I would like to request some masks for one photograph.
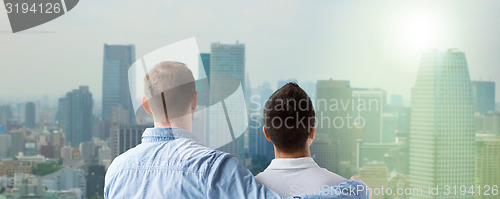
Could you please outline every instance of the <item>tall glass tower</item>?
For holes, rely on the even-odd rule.
[[[109,129],[111,126],[110,122],[112,117],[112,113],[113,107],[119,106],[129,112],[130,118],[130,123],[135,123],[135,116],[129,91],[128,74],[128,69],[135,60],[135,45],[111,45],[105,44],[104,47],[103,72],[102,99],[102,116],[105,126],[104,132],[105,132],[104,138],[109,137]]]
[[[430,51],[423,54],[417,76],[415,85],[412,90],[410,140],[410,188],[423,188],[423,195],[415,195],[411,198],[473,198],[473,195],[464,195],[446,194],[446,186],[457,186],[466,185],[469,189],[474,182],[474,152],[475,142],[473,112],[472,89],[465,53],[454,50],[449,50],[445,52]],[[437,196],[429,194],[428,187],[435,188],[439,185],[439,192]]]
[[[238,84],[239,82],[245,92],[245,45],[237,42],[236,44],[230,44],[212,43],[211,46],[209,71],[209,75],[211,90],[210,104],[215,104],[223,98],[220,97],[227,96],[234,91],[231,84]],[[245,158],[245,140],[243,135],[241,136],[235,135],[234,140],[218,149],[233,154],[242,162]],[[244,119],[247,113],[242,108],[237,106],[242,104],[232,104],[229,102],[224,103],[227,113],[222,112],[218,110],[209,113],[211,118],[219,118],[223,114],[235,116],[236,121],[240,121]],[[228,124],[220,121],[216,121],[209,119],[209,133],[211,134],[215,131],[221,131],[228,128]],[[214,136],[209,138],[209,143],[220,138]],[[235,129],[235,124],[229,124],[230,130]],[[235,81],[229,81],[226,77],[234,78]],[[240,132],[232,132],[236,134]]]
[[[335,80],[319,80],[316,85],[316,125],[317,131],[315,140],[311,146],[311,154],[319,165],[342,176],[347,178],[351,176],[352,172],[352,156],[356,145],[355,140],[351,132],[351,128],[353,120],[347,121],[347,117],[352,117],[352,89],[349,81]],[[345,104],[345,107],[338,104]]]
[[[482,115],[486,115],[489,111],[495,111],[495,82],[489,81],[472,81],[472,90],[473,96],[474,110]]]
[[[75,89],[67,93],[65,99],[65,107],[62,109],[65,111],[64,115],[66,139],[66,143],[70,144],[73,147],[78,147],[81,142],[90,141],[92,138],[92,114],[93,104],[92,93],[90,93],[88,86],[80,86],[79,89]]]

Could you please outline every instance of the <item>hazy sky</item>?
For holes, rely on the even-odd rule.
[[[55,20],[21,33],[12,34],[5,9],[0,7],[0,102],[16,100],[37,99],[46,94],[54,99],[81,85],[88,85],[98,103],[101,99],[103,44],[135,44],[137,58],[167,44],[196,36],[201,52],[209,52],[210,42],[234,43],[237,39],[246,45],[246,65],[252,88],[264,81],[271,81],[274,88],[278,79],[296,78],[300,81],[313,81],[331,78],[351,81],[353,87],[384,88],[391,94],[403,94],[409,101],[411,88],[414,84],[421,53],[428,48],[446,49],[457,48],[466,53],[472,80],[491,80],[500,82],[500,8],[500,1],[301,1],[284,0],[280,1],[195,1],[108,0],[104,1],[82,0],[73,10]],[[500,90],[497,84],[497,102],[500,97]]]

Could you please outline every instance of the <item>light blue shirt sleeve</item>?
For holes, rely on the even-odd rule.
[[[246,198],[284,198],[272,190],[265,187],[257,182],[251,172],[242,166],[236,158],[230,155],[226,155],[217,159],[212,166],[207,179],[207,198],[241,198],[243,195]],[[369,197],[366,185],[358,181],[350,180],[330,188],[322,190],[319,195],[312,195],[294,196],[289,198],[308,199],[314,199],[318,198],[327,199],[336,199],[340,198],[357,199],[368,199]]]

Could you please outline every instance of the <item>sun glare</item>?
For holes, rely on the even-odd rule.
[[[410,15],[404,20],[404,25],[402,31],[402,39],[407,46],[412,48],[416,48],[416,50],[423,50],[436,47],[438,40],[438,30],[439,28],[437,24],[437,19],[429,14],[425,13],[416,14]]]

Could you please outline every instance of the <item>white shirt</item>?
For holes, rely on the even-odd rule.
[[[256,181],[275,191],[281,195],[287,197],[295,195],[319,193],[322,190],[331,186],[335,186],[348,180],[319,166],[311,157],[304,157],[302,158],[285,158],[273,159],[269,166],[255,177]]]

